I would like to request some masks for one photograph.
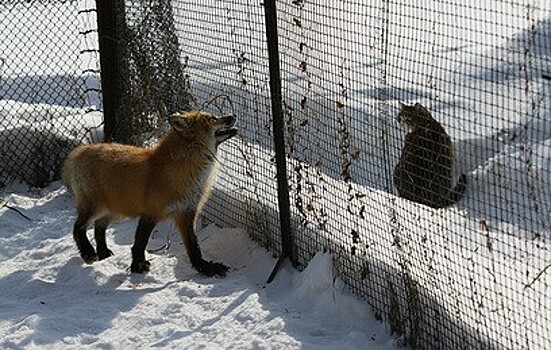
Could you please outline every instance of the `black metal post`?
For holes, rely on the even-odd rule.
[[[266,31],[268,49],[270,81],[271,104],[273,123],[273,135],[275,151],[275,156],[277,172],[278,200],[278,204],[282,245],[282,253],[280,257],[268,279],[267,284],[272,281],[285,258],[289,257],[294,266],[295,262],[292,249],[293,245],[291,231],[290,208],[289,190],[287,178],[285,142],[284,127],[285,127],[282,106],[282,96],[279,57],[279,53],[276,0],[264,0]]]
[[[100,58],[101,79],[104,120],[104,129],[105,141],[112,140],[117,124],[117,110],[121,105],[121,100],[120,81],[118,65],[118,54],[117,15],[120,11],[124,11],[124,7],[118,8],[125,2],[118,0],[96,0],[97,18]]]

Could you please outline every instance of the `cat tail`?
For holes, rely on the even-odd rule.
[[[450,192],[448,200],[448,205],[451,205],[461,200],[467,187],[467,178],[466,174],[461,174],[456,185],[454,189]]]

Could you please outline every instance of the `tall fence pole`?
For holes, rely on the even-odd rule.
[[[273,133],[277,174],[278,198],[278,204],[282,245],[282,253],[267,281],[269,283],[273,280],[283,261],[288,257],[295,266],[295,261],[293,253],[293,247],[291,231],[289,190],[287,175],[284,127],[285,127],[282,106],[282,96],[279,57],[278,30],[277,21],[276,0],[265,0],[264,2],[266,33],[268,49],[270,80],[270,86]]]
[[[96,0],[99,47],[100,53],[100,62],[102,93],[104,120],[104,129],[105,141],[112,140],[117,126],[117,110],[121,106],[120,75],[118,53],[117,14],[124,10],[124,1],[118,0]]]

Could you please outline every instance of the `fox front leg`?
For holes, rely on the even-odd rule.
[[[228,267],[220,263],[204,260],[198,243],[195,228],[196,213],[192,211],[189,211],[178,215],[175,219],[175,223],[181,236],[183,242],[192,265],[197,271],[207,276],[224,276],[229,269]]]
[[[135,236],[135,240],[131,250],[132,250],[132,263],[130,268],[131,272],[140,273],[144,273],[149,271],[151,265],[149,261],[145,260],[145,249],[152,231],[155,226],[157,222],[155,220],[141,216],[139,221]]]

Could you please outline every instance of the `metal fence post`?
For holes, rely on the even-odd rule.
[[[103,107],[104,119],[104,129],[105,141],[112,140],[115,134],[117,122],[117,110],[121,106],[120,75],[118,56],[117,14],[124,10],[124,1],[118,0],[96,0],[99,47]]]
[[[276,0],[264,0],[264,6],[265,14],[266,34],[268,50],[270,81],[271,106],[273,122],[273,134],[277,172],[278,200],[278,204],[282,245],[282,253],[268,279],[268,284],[272,281],[285,258],[289,257],[294,266],[295,260],[293,253],[293,247],[291,231],[289,190],[287,178],[286,159],[284,127],[285,127],[282,106],[282,98],[279,55],[278,33],[276,4]]]

